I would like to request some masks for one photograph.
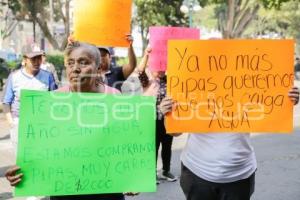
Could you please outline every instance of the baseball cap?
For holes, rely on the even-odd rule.
[[[111,53],[109,49],[110,48],[99,46],[97,47],[99,50],[103,50],[110,54],[111,54]]]
[[[24,57],[31,58],[38,56],[40,56],[44,54],[44,50],[43,52],[38,46],[33,44],[34,45],[28,45],[24,47],[23,52]]]

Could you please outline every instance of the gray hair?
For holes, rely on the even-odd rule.
[[[65,50],[65,57],[69,57],[69,56],[72,52],[73,51],[78,48],[82,47],[86,49],[90,52],[92,56],[95,60],[96,65],[97,69],[100,65],[101,59],[100,53],[96,46],[86,43],[75,41],[77,42],[72,42],[68,44]]]

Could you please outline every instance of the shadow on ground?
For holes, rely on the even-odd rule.
[[[2,137],[0,137],[0,140],[5,140],[10,138],[9,134],[6,135]]]

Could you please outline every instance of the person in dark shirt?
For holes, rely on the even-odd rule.
[[[123,83],[131,74],[134,70],[137,64],[136,58],[132,44],[133,43],[133,39],[131,35],[126,35],[126,38],[130,44],[128,49],[128,53],[129,63],[124,65],[121,67],[113,66],[111,61],[112,57],[111,53],[109,49],[110,48],[102,47],[98,47],[99,50],[101,55],[101,60],[99,72],[101,79],[104,83],[111,87],[113,87],[121,91],[121,88]]]

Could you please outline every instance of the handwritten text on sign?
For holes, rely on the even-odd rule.
[[[152,49],[149,60],[150,69],[153,71],[166,71],[167,65],[167,48],[168,40],[175,39],[199,39],[200,37],[200,33],[199,29],[192,28],[174,27],[151,27],[149,28],[150,38],[150,45]]]
[[[113,46],[126,47],[130,45],[126,39],[126,34],[130,34],[130,29],[131,9],[132,1],[130,0],[77,0],[75,1],[74,18],[74,36],[76,40],[89,43],[100,46]]]
[[[171,133],[174,132],[238,132],[244,131],[259,132],[290,132],[292,129],[292,104],[288,97],[288,92],[293,85],[293,65],[294,41],[290,40],[238,40],[190,41],[169,41],[168,52],[168,82],[167,91],[170,96],[177,102],[174,111],[167,118],[167,131]]]
[[[30,91],[24,90],[21,96],[21,106],[17,163],[21,167],[24,177],[21,183],[16,189],[16,196],[32,195],[37,196],[60,195],[105,193],[111,193],[131,191],[144,192],[152,192],[156,190],[155,176],[155,141],[154,137],[155,123],[155,102],[153,97],[130,96],[117,96],[101,94],[67,93]]]

